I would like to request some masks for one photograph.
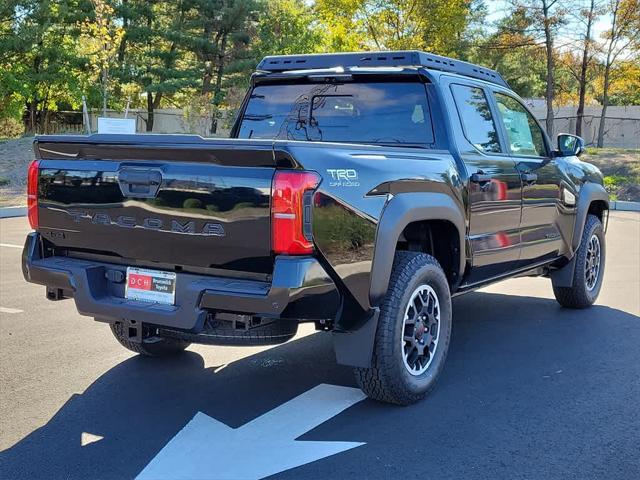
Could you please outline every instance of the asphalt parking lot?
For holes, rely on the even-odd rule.
[[[607,239],[607,262],[603,289],[597,305],[586,311],[563,310],[554,301],[550,283],[546,279],[519,278],[455,299],[453,336],[447,364],[436,390],[423,403],[403,408],[357,399],[317,421],[330,401],[305,404],[303,418],[283,408],[268,418],[289,418],[291,423],[308,421],[308,428],[286,432],[303,442],[356,442],[339,453],[272,475],[279,479],[373,478],[457,478],[640,478],[640,214],[612,212]],[[198,433],[177,457],[169,459],[176,469],[188,463],[199,478],[238,478],[267,451],[273,465],[296,456],[287,442],[273,444],[274,422],[251,422],[319,385],[356,386],[349,368],[336,366],[329,336],[305,327],[292,342],[271,348],[191,347],[184,355],[171,359],[143,359],[125,350],[114,340],[107,326],[77,315],[72,301],[50,302],[44,298],[44,288],[25,283],[20,268],[21,246],[28,228],[25,218],[0,220],[0,479],[115,479],[136,477],[199,412],[223,424],[209,436]],[[226,426],[236,429],[250,423],[249,433],[225,444]]]

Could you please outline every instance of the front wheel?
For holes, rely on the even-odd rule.
[[[605,264],[605,239],[602,224],[598,217],[590,214],[587,217],[580,245],[576,255],[573,283],[571,287],[553,287],[555,298],[563,307],[572,308],[586,308],[595,302],[601,289]]]
[[[355,373],[359,386],[369,397],[380,401],[402,405],[412,404],[425,397],[433,388],[444,366],[451,336],[451,297],[446,276],[435,258],[421,253],[400,251],[396,253],[388,290],[380,312],[371,368],[356,368]]]

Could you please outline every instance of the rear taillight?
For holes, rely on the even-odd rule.
[[[37,229],[39,225],[38,204],[38,190],[39,168],[39,160],[34,160],[29,165],[27,179],[27,197],[28,219],[32,229]]]
[[[320,180],[319,175],[313,172],[301,171],[276,171],[273,179],[272,190],[271,220],[272,238],[272,249],[274,253],[279,254],[297,255],[312,253],[313,249],[311,230],[311,214],[313,190],[317,187]]]

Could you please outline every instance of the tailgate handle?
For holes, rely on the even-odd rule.
[[[141,198],[151,198],[155,197],[162,181],[162,173],[158,170],[126,169],[121,169],[118,174],[118,182],[123,195],[126,197]]]

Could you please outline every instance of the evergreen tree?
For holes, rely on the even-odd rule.
[[[78,24],[85,16],[90,7],[85,0],[5,0],[0,8],[0,21],[2,25],[0,41],[0,93],[3,97],[0,102],[5,108],[14,107],[17,100],[23,102],[26,115],[26,129],[30,132],[46,132],[51,112],[56,110],[61,104],[72,105],[76,104],[82,84],[84,59],[77,57],[76,45],[79,34]]]
[[[524,7],[514,8],[509,16],[502,19],[495,24],[495,31],[488,35],[478,35],[475,45],[470,46],[468,53],[468,60],[499,71],[512,88],[520,95],[524,97],[539,97],[545,94],[545,54],[544,49],[529,31],[532,27],[532,20]]]
[[[242,70],[243,62],[247,57],[247,47],[251,39],[251,28],[258,8],[262,5],[252,0],[193,0],[186,24],[186,42],[196,58],[196,68],[199,73],[199,80],[201,103],[211,104],[211,118],[210,133],[216,133],[218,128],[219,111],[225,97],[225,89],[224,80],[227,73]]]
[[[125,31],[119,46],[117,55],[119,66],[116,76],[122,84],[133,84],[146,98],[147,117],[146,122],[146,132],[153,132],[154,120],[154,111],[161,107],[162,100],[184,89],[195,85],[194,70],[189,60],[189,53],[184,42],[187,14],[192,4],[191,0],[165,1],[123,0],[118,9]]]

